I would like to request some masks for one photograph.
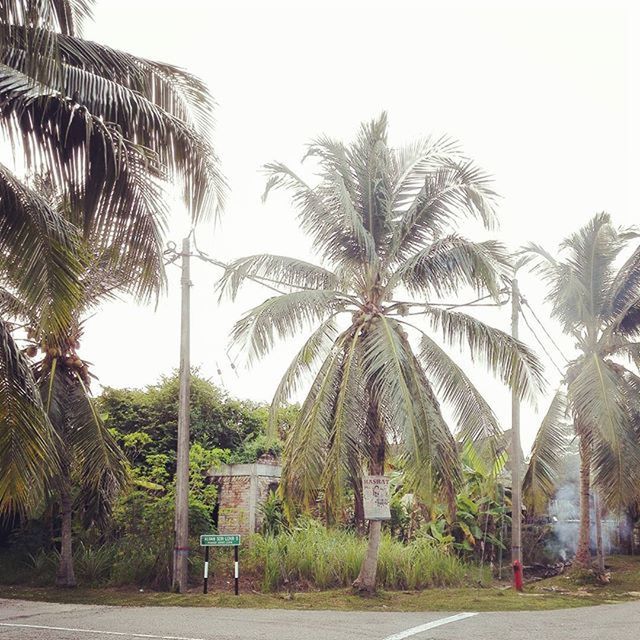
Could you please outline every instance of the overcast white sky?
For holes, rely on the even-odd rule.
[[[100,0],[87,37],[136,54],[178,64],[205,78],[218,103],[215,141],[231,190],[221,227],[202,226],[197,233],[200,246],[224,260],[264,251],[310,258],[308,242],[297,231],[294,212],[283,193],[261,205],[263,163],[277,159],[297,167],[307,141],[323,132],[348,141],[362,121],[388,110],[393,145],[430,133],[447,133],[458,138],[467,153],[496,177],[496,189],[503,197],[500,207],[501,229],[495,234],[514,248],[532,239],[554,250],[559,240],[585,222],[595,211],[608,210],[621,225],[637,222],[638,130],[638,15],[626,3],[600,2],[486,2],[332,1]],[[110,304],[89,323],[81,355],[92,362],[103,386],[145,386],[177,366],[179,342],[179,271],[171,267],[169,292],[155,310],[126,303]],[[259,287],[249,289],[238,303],[217,305],[212,287],[220,272],[208,265],[192,265],[192,361],[219,384],[221,380],[232,395],[268,401],[296,345],[286,345],[261,365],[234,373],[225,354],[229,329],[242,312],[267,297]],[[507,428],[510,397],[481,372],[475,378]],[[523,282],[524,293],[546,318],[539,284],[529,276]],[[524,445],[530,444],[539,418],[528,408],[523,411]],[[189,226],[182,212],[176,210],[168,238],[178,242]],[[510,325],[507,308],[482,315],[505,330]],[[549,366],[549,379],[553,384],[559,378]]]

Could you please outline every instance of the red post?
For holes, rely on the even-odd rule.
[[[513,569],[513,581],[514,587],[517,591],[522,592],[523,590],[523,566],[519,560],[515,560],[512,565]]]

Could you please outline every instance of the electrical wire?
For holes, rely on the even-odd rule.
[[[520,307],[520,313],[527,327],[532,334],[547,357],[559,373],[560,375],[564,377],[564,371],[559,367],[538,336],[531,326],[521,306]]]
[[[565,361],[567,363],[569,363],[569,360],[564,354],[553,338],[547,330],[544,325],[540,320],[526,299],[522,298],[521,301],[529,310],[550,341]]]
[[[219,260],[213,258],[199,248],[194,230],[192,228],[194,247],[197,253],[193,255],[204,261],[212,264],[227,271],[229,265]],[[281,295],[287,293],[275,287],[268,282],[277,283],[277,281],[265,278],[259,276],[245,275],[246,278],[255,282]]]

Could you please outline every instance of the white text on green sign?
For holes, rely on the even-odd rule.
[[[240,546],[240,535],[226,535],[210,534],[200,535],[200,546]]]

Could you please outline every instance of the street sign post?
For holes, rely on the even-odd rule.
[[[204,534],[200,536],[200,545],[205,548],[204,576],[203,583],[203,592],[205,595],[208,591],[209,548],[213,547],[223,547],[230,546],[234,547],[234,589],[235,595],[239,595],[239,547],[241,540],[241,536],[236,534]]]
[[[228,535],[210,534],[204,534],[200,536],[200,545],[205,547],[210,546],[239,546],[241,537],[240,535],[232,534]]]

